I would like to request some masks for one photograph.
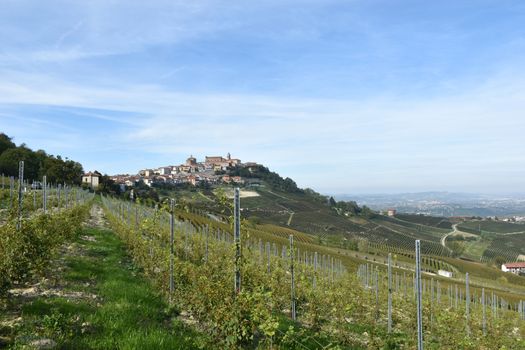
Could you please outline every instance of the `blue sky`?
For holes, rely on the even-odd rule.
[[[326,193],[366,193],[438,190],[473,192],[523,192],[525,181],[525,1],[402,1],[388,0],[170,1],[44,1],[2,0],[0,20],[0,129],[21,143],[80,161],[86,169],[111,173],[134,173],[142,168],[181,163],[190,153],[202,159],[206,155],[232,155],[247,161],[257,161],[305,186]]]

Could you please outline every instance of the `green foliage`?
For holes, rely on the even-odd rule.
[[[452,256],[455,257],[459,257],[464,253],[465,249],[465,245],[460,243],[461,242],[453,241],[449,242],[451,243],[447,243],[447,247],[452,251]]]
[[[5,151],[8,149],[12,148],[16,148],[16,147],[15,143],[12,142],[12,138],[11,138],[4,133],[0,133],[0,155]]]
[[[209,255],[204,259],[205,236],[199,228],[211,224],[213,228],[212,222],[194,214],[180,214],[190,219],[197,232],[192,233],[176,230],[174,266],[175,291],[172,297],[175,307],[186,312],[199,322],[199,327],[212,336],[207,348],[265,348],[272,344],[277,348],[292,349],[306,348],[377,349],[411,349],[415,347],[415,307],[413,299],[400,293],[394,293],[394,333],[386,334],[386,281],[380,279],[379,306],[374,291],[361,287],[353,274],[331,280],[330,274],[319,270],[314,272],[311,267],[303,264],[296,265],[296,292],[297,310],[301,325],[295,324],[285,317],[289,314],[290,292],[288,261],[272,256],[270,273],[261,267],[261,256],[248,245],[244,247],[241,267],[242,275],[242,292],[236,296],[233,291],[233,248],[230,243],[210,239],[207,244]],[[431,305],[428,292],[425,298],[424,321],[425,341],[429,349],[456,349],[458,344],[467,349],[497,349],[501,348],[518,349],[523,345],[523,340],[516,341],[511,332],[516,329],[519,339],[523,339],[525,328],[517,319],[518,314],[509,312],[493,322],[488,331],[489,336],[482,336],[479,320],[480,307],[472,305],[470,326],[474,336],[469,338],[462,328],[465,322],[462,309],[451,309],[443,301],[440,306]],[[163,220],[157,220],[149,216],[138,231],[125,220],[121,220],[108,210],[111,224],[122,238],[126,241],[136,262],[167,296],[168,294],[169,266],[168,230],[162,224]],[[434,269],[446,266],[444,262],[425,256],[425,264]],[[106,199],[106,206],[115,208],[117,201],[113,204]],[[317,287],[313,288],[312,277],[317,277]],[[242,233],[245,239],[248,229],[244,229]]]
[[[330,197],[330,199],[329,203],[332,208],[336,209],[336,210],[339,214],[346,215],[356,215],[360,214],[363,210],[363,209],[359,207],[355,201],[340,201],[336,202],[333,198],[334,197]],[[366,215],[370,215],[370,213],[366,212],[362,214]],[[366,207],[368,211],[371,210],[367,207]]]
[[[120,185],[116,184],[110,177],[106,175],[102,175],[99,179],[99,185],[96,190],[97,193],[105,194],[118,195],[120,194]],[[158,198],[157,196],[157,200],[158,202]]]
[[[3,152],[0,156],[0,172],[10,176],[18,177],[19,167],[19,161],[23,160],[25,162],[24,167],[24,177],[30,179],[37,179],[39,174],[40,165],[39,160],[34,152],[22,145],[22,146],[15,148],[10,148]]]
[[[264,181],[273,189],[291,193],[303,193],[303,190],[299,189],[296,184],[292,179],[288,178],[282,178],[278,173],[272,172],[267,168],[261,165],[255,167],[251,167],[250,169],[242,167],[237,167],[229,170],[228,173],[232,176],[240,176],[244,178],[253,178],[260,179]]]
[[[18,176],[18,171],[19,161],[24,161],[24,178],[31,180],[41,180],[42,176],[46,174],[48,183],[57,183],[80,184],[83,171],[81,164],[77,162],[67,159],[65,161],[59,156],[48,155],[44,150],[34,151],[22,144],[17,147],[8,136],[2,133],[0,136],[0,172],[8,176]]]
[[[88,208],[84,206],[79,206],[53,215],[38,215],[23,221],[21,230],[16,230],[16,220],[10,220],[0,228],[0,296],[4,294],[13,283],[25,280],[34,274],[40,272],[46,265],[56,249],[63,241],[72,237],[79,232],[81,225],[88,213]]]
[[[373,210],[366,206],[363,206],[361,211],[361,215],[365,217],[366,218],[371,219],[377,216],[377,213],[373,211]]]
[[[82,166],[80,163],[66,159],[65,161],[59,156],[55,157],[46,155],[44,151],[37,151],[36,153],[40,156],[41,160],[40,162],[41,166],[39,170],[39,179],[46,174],[48,183],[64,183],[80,185],[83,172]]]

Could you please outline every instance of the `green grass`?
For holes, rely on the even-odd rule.
[[[66,261],[67,268],[62,277],[66,286],[65,291],[74,290],[96,295],[96,298],[38,297],[22,306],[23,324],[18,331],[14,348],[22,348],[25,341],[40,337],[48,337],[56,341],[61,349],[187,349],[198,348],[199,341],[205,337],[188,328],[176,318],[176,314],[154,290],[150,283],[136,269],[127,255],[122,244],[116,236],[109,231],[90,229],[83,232],[97,241],[78,240],[81,247],[86,250],[83,256],[67,256]]]

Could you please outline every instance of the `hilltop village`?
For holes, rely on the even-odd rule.
[[[145,169],[141,170],[135,175],[115,175],[110,177],[115,183],[131,187],[140,181],[149,186],[156,184],[189,184],[197,186],[203,183],[211,184],[230,183],[244,184],[246,180],[239,176],[230,176],[227,171],[236,168],[247,168],[250,172],[261,165],[253,162],[242,163],[240,159],[232,158],[229,152],[226,158],[219,156],[206,156],[204,161],[200,162],[192,155],[188,158],[184,164],[176,165],[164,166],[154,169]]]

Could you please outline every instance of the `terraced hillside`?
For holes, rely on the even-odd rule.
[[[420,239],[422,252],[436,260],[429,269],[449,263],[442,258],[454,256],[481,263],[485,263],[495,268],[504,261],[515,261],[525,257],[524,244],[525,234],[518,233],[525,225],[491,221],[466,221],[458,223],[447,218],[412,214],[399,214],[394,217],[383,216],[373,212],[352,214],[342,212],[332,205],[326,197],[308,191],[284,192],[262,183],[259,187],[244,189],[250,194],[241,200],[243,217],[249,222],[250,231],[256,236],[266,239],[270,231],[272,240],[280,236],[283,244],[290,233],[306,243],[315,243],[334,248],[349,248],[357,250],[360,245],[362,250],[365,244],[367,251],[382,256],[389,252],[395,252],[403,259],[412,260],[414,240]],[[192,212],[217,220],[226,221],[229,214],[219,205],[221,193],[228,193],[232,190],[230,186],[212,190],[186,189],[180,192],[164,193],[179,199]],[[475,233],[471,238],[465,239],[469,232]],[[480,224],[483,234],[479,235]]]

